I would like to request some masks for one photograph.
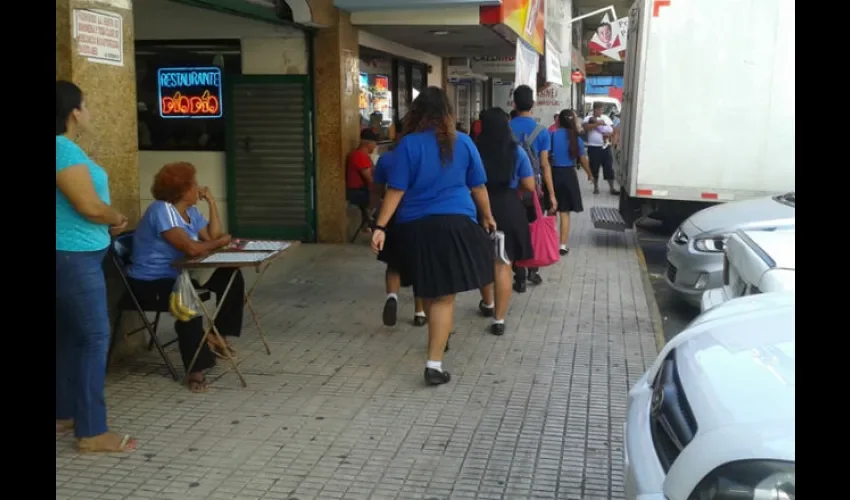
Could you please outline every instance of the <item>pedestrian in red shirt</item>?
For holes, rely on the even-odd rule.
[[[548,130],[550,133],[554,133],[559,127],[559,114],[555,114],[554,117],[554,123],[549,126]]]
[[[346,184],[348,202],[360,208],[365,213],[370,201],[370,188],[373,177],[373,164],[371,157],[377,147],[378,135],[370,129],[363,129],[360,134],[360,145],[348,155],[347,161]]]

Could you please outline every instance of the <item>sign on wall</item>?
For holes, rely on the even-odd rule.
[[[118,14],[97,10],[74,9],[74,18],[73,35],[77,43],[78,54],[92,62],[119,66],[123,66],[123,18]]]
[[[625,56],[628,32],[628,23],[629,19],[626,17],[612,21],[606,13],[600,25],[599,25],[588,43],[588,52],[590,57],[599,55],[604,56],[615,61],[622,61]]]
[[[220,67],[199,67],[197,68],[162,68],[158,70],[158,81],[159,113],[162,118],[182,118],[207,119],[220,118],[222,114],[222,77]]]
[[[482,6],[480,12],[480,23],[486,25],[495,25],[497,31],[501,33],[500,26],[506,27],[508,32],[512,32],[520,39],[524,40],[539,54],[544,54],[545,22],[545,0],[502,0],[501,5],[497,6]]]

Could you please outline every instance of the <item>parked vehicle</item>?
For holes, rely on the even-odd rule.
[[[793,228],[795,223],[795,193],[786,194],[718,205],[698,212],[685,220],[673,234],[667,245],[667,257],[668,265],[665,277],[667,284],[684,300],[695,307],[700,307],[702,296],[705,291],[722,286],[723,253],[727,238],[737,230],[764,230]]]
[[[795,300],[792,292],[748,296],[729,301],[701,315],[663,348],[654,363],[629,392],[624,457],[626,498],[630,500],[660,500],[795,499]]]
[[[726,301],[743,296],[756,294],[788,291],[793,292],[795,288],[795,231],[749,231],[739,230],[732,234],[726,243],[722,274],[723,286],[704,292],[700,309],[704,312]]]
[[[594,206],[590,212],[596,227],[621,230],[633,227],[634,221],[647,216],[673,224],[712,204],[778,194],[795,190],[795,0],[753,0],[747,3],[746,15],[722,2],[710,0],[694,0],[663,5],[652,0],[637,0],[630,9],[619,146],[615,151],[617,179],[622,187],[618,209]],[[740,37],[746,32],[746,44]]]

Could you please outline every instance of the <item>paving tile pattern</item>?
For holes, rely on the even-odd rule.
[[[632,235],[593,230],[586,213],[574,216],[570,255],[542,273],[546,282],[512,298],[505,337],[487,334],[488,321],[476,315],[477,292],[459,295],[456,311],[456,332],[444,364],[453,375],[452,383],[436,388],[425,387],[422,378],[427,340],[425,329],[413,328],[411,292],[402,291],[399,326],[390,329],[381,325],[380,312],[383,302],[383,269],[364,245],[340,246],[304,245],[280,261],[266,276],[255,297],[273,354],[267,356],[252,325],[234,343],[249,387],[243,388],[224,362],[210,373],[210,392],[196,396],[170,379],[156,353],[143,354],[114,368],[108,378],[107,396],[111,428],[137,436],[141,449],[130,455],[78,456],[70,436],[56,439],[56,486],[58,499],[366,500],[622,499],[623,423],[629,387],[652,361],[657,351]],[[585,194],[585,206],[613,203],[613,196]],[[168,320],[163,328],[163,338],[174,338]],[[174,346],[169,350],[175,365],[181,366]]]

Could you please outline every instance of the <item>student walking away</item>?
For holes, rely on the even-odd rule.
[[[609,117],[603,114],[604,104],[596,101],[593,106],[592,115],[587,116],[583,122],[583,128],[587,133],[587,151],[589,158],[590,168],[594,178],[594,194],[599,194],[598,181],[599,169],[602,168],[603,176],[609,185],[611,195],[618,195],[619,191],[614,186],[613,154],[610,145],[610,139],[613,132],[613,123]]]
[[[74,431],[79,452],[124,452],[136,449],[136,441],[129,436],[109,431],[104,394],[107,356],[111,329],[107,307],[107,289],[102,263],[110,243],[110,233],[117,234],[127,228],[127,217],[110,206],[109,180],[106,171],[89,158],[73,139],[89,131],[90,115],[81,90],[71,82],[59,80],[56,84],[56,277],[55,299],[56,305],[56,352],[55,387],[56,435]]]
[[[387,296],[383,310],[382,318],[385,326],[393,326],[397,323],[398,295],[400,289],[411,285],[409,277],[401,278],[400,269],[401,250],[398,240],[398,235],[394,227],[395,223],[395,216],[392,216],[386,226],[386,236],[383,248],[378,254],[377,259],[386,264],[385,281]],[[388,171],[392,168],[394,148],[383,154],[378,160],[374,170],[373,185],[373,195],[379,200],[383,197],[386,190],[387,177]],[[413,322],[414,326],[424,326],[427,322],[422,299],[415,297],[415,308]]]
[[[536,122],[531,113],[534,103],[534,95],[532,89],[526,85],[520,85],[515,89],[513,94],[516,117],[511,119],[510,126],[518,143],[530,158],[537,188],[537,194],[541,201],[541,205],[554,214],[557,208],[557,203],[552,183],[552,175],[549,160],[549,153],[551,146],[551,138],[547,129]],[[523,294],[526,290],[526,283],[530,282],[535,285],[542,283],[542,279],[537,268],[515,268],[515,279],[514,290]],[[523,198],[529,223],[537,219],[532,199],[533,193],[526,193]],[[541,186],[545,187],[546,196],[544,199],[544,190]]]
[[[378,135],[370,129],[363,129],[360,134],[360,144],[348,155],[346,169],[346,195],[349,203],[359,208],[361,215],[361,223],[369,217],[368,211],[370,198],[370,187],[373,177],[373,164],[371,157],[377,147]]]
[[[583,212],[583,205],[576,168],[579,164],[584,169],[589,181],[593,184],[594,178],[591,172],[585,152],[584,141],[580,138],[575,111],[566,109],[559,114],[560,127],[552,136],[552,174],[558,209],[560,216],[560,245],[559,252],[563,257],[569,253],[568,240],[570,225],[570,212]]]
[[[423,299],[428,321],[428,358],[423,376],[429,385],[445,384],[452,378],[442,365],[444,352],[453,323],[455,294],[481,288],[493,282],[494,264],[494,247],[487,233],[497,230],[485,185],[487,179],[478,150],[468,135],[456,132],[453,118],[454,114],[443,89],[428,86],[413,102],[411,110],[405,120],[403,136],[393,154],[393,166],[388,171],[386,192],[372,237],[372,251],[379,252],[384,248],[387,236],[387,224],[395,213],[396,219],[393,230],[397,231],[403,251],[400,274],[411,277],[415,296]]]
[[[492,317],[491,334],[502,336],[505,332],[505,318],[511,294],[512,280],[511,262],[529,259],[534,256],[531,242],[530,231],[525,208],[521,200],[519,190],[536,194],[535,182],[530,160],[524,150],[515,142],[506,114],[499,108],[492,108],[482,113],[482,131],[477,144],[487,176],[486,186],[493,215],[500,232],[504,234],[504,255],[508,262],[495,258],[494,283],[481,288],[482,299],[478,306],[482,315]]]
[[[555,132],[559,127],[559,114],[555,114],[554,117],[554,121],[548,128],[549,133],[551,134]]]

